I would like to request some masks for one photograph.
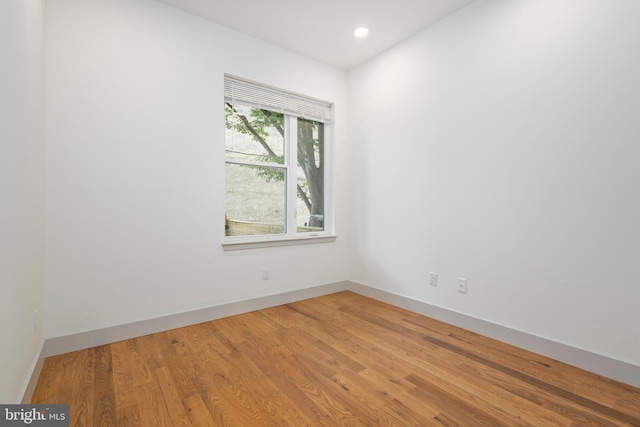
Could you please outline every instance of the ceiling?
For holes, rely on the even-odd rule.
[[[474,0],[323,0],[317,3],[306,0],[280,0],[274,1],[252,0],[159,0],[166,3],[224,26],[325,63],[345,69],[349,69],[369,59],[468,4]],[[358,39],[353,36],[353,29],[364,25],[371,31],[365,39]]]

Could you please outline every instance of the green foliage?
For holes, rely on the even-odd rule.
[[[284,156],[276,154],[277,149],[270,146],[271,136],[277,133],[284,138],[284,114],[252,107],[248,115],[243,114],[235,109],[229,102],[225,106],[226,120],[226,127],[241,134],[248,135],[261,146],[264,153],[255,157],[255,161],[274,164],[284,164]],[[323,200],[323,186],[321,182],[314,182],[323,179],[323,139],[320,134],[322,125],[314,121],[298,118],[298,148],[298,164],[305,174],[306,181],[298,186],[298,197],[302,199],[311,214],[313,201]],[[257,175],[267,182],[273,182],[284,181],[285,175],[281,168],[266,166],[246,166],[255,170]]]
[[[284,114],[256,108],[252,108],[250,116],[250,124],[261,136],[266,137],[270,134],[265,129],[272,128],[278,131],[282,137],[284,134],[283,126],[284,120]]]
[[[283,169],[274,167],[268,167],[249,165],[241,165],[244,167],[252,169],[255,171],[257,176],[263,179],[267,182],[283,182],[285,179],[285,175]]]
[[[271,167],[266,167],[254,166],[257,176],[263,178],[267,182],[281,182],[285,180],[285,176],[284,172],[281,168]],[[258,158],[260,162],[268,163],[283,164],[284,162],[283,156],[277,156],[265,155]]]
[[[252,108],[248,117],[234,110],[229,103],[225,104],[226,125],[227,129],[232,129],[242,134],[250,135],[255,139],[261,138],[266,141],[270,134],[268,131],[269,128],[274,129],[283,135],[283,114],[260,109],[256,108]]]

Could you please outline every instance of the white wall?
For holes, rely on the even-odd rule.
[[[43,310],[43,237],[44,233],[43,182],[44,66],[44,2],[40,0],[1,1],[0,4],[0,122],[0,339],[0,403],[19,403],[26,386],[25,380],[33,369],[43,344],[41,327],[34,333],[34,309]]]
[[[56,0],[47,6],[47,91],[46,302],[49,316],[45,336],[54,337],[178,313],[211,306],[344,280],[347,276],[345,231],[346,179],[346,73],[229,30],[153,0]],[[336,103],[335,169],[338,240],[334,243],[226,252],[220,247],[224,236],[224,145],[223,76],[225,72]],[[270,267],[271,280],[261,281],[260,268]]]
[[[352,163],[351,210],[354,214],[350,279],[365,284],[640,366],[640,280],[637,275],[640,250],[640,41],[640,3],[632,0],[538,0],[480,0],[349,73],[350,151]],[[468,278],[468,294],[457,294],[455,283],[458,277]],[[427,286],[429,270],[439,273],[439,287]]]

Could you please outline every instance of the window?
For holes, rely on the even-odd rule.
[[[326,155],[331,104],[257,84],[225,75],[225,98],[224,102],[226,119],[225,144],[226,179],[225,214],[225,244],[256,242],[288,241],[328,236],[330,220],[327,216]]]

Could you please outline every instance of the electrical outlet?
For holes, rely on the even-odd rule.
[[[431,272],[429,274],[429,285],[433,286],[437,286],[437,283],[438,277],[437,273]]]
[[[34,310],[34,315],[33,332],[36,333],[37,333],[39,326],[39,310],[37,309]]]
[[[262,268],[261,271],[261,276],[262,280],[269,280],[270,276],[269,268]]]
[[[457,286],[458,292],[463,293],[467,293],[467,280],[463,278],[458,278],[457,281]]]

